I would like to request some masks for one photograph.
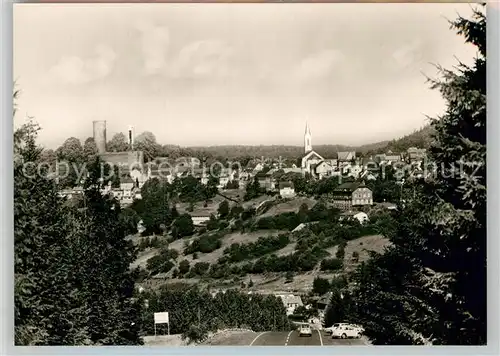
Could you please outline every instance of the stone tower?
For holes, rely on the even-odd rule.
[[[93,133],[94,141],[96,145],[99,154],[107,153],[106,152],[106,122],[105,120],[102,120],[98,121],[93,121]]]

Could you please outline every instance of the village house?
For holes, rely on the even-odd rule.
[[[74,197],[79,195],[83,195],[83,188],[81,187],[75,187],[71,189],[64,189],[58,192],[58,194],[60,197],[70,199]]]
[[[363,206],[372,205],[373,203],[372,191],[362,182],[351,182],[342,184],[338,187],[330,194],[331,200],[332,205],[342,210],[348,211],[355,207],[359,207]]]
[[[344,172],[346,175],[354,178],[357,179],[363,171],[363,167],[361,165],[354,163],[356,164],[349,164],[345,167],[344,168]]]
[[[287,316],[288,315],[292,315],[298,307],[303,306],[303,303],[301,298],[302,297],[291,294],[277,294],[276,296],[281,298],[286,309]]]
[[[264,165],[261,163],[257,163],[253,169],[254,172],[256,173],[262,171],[264,169]]]
[[[271,175],[267,173],[260,172],[255,175],[255,176],[261,188],[265,189],[267,191],[271,191],[275,190],[276,186],[276,185],[275,181]]]
[[[303,174],[304,173],[302,169],[301,168],[293,167],[291,168],[283,168],[283,172],[286,173],[299,173]]]
[[[377,206],[379,206],[385,209],[392,211],[397,210],[397,205],[393,203],[389,202],[384,202],[380,203],[377,203]]]
[[[143,186],[147,179],[147,175],[142,173],[140,169],[138,168],[134,168],[130,170],[128,174],[134,182],[138,183],[138,187],[140,188]]]
[[[385,160],[386,162],[390,162],[392,164],[397,163],[402,161],[402,157],[401,154],[393,153],[393,152],[389,150],[386,154],[385,156]]]
[[[390,150],[383,154],[378,154],[374,156],[374,161],[379,164],[392,164],[400,162],[403,160],[402,155],[397,153],[394,153]]]
[[[191,216],[193,223],[194,226],[197,227],[205,226],[210,219],[210,214],[205,214],[201,213],[203,214],[195,214],[191,215]]]
[[[238,185],[239,189],[245,189],[248,183],[248,180],[244,180],[240,179],[239,181],[238,179]]]
[[[374,174],[369,172],[369,171],[365,171],[360,175],[360,179],[361,178],[367,181],[373,181],[377,180],[377,176]]]
[[[317,178],[321,179],[338,175],[340,175],[340,172],[337,167],[337,163],[336,160],[324,160],[320,162],[314,167],[314,172]]]
[[[415,147],[409,147],[407,151],[407,157],[409,162],[411,163],[419,161],[421,161],[425,158],[426,154],[426,150],[424,149],[419,149]]]
[[[345,212],[340,215],[340,221],[357,220],[360,224],[364,224],[364,223],[369,221],[368,215],[367,214],[363,212],[353,211],[347,211],[349,212]]]
[[[345,152],[337,152],[337,159],[339,163],[351,162],[355,161],[356,157],[356,152],[354,151],[347,151]]]
[[[280,182],[279,185],[279,189],[280,195],[283,199],[290,198],[294,198],[296,195],[294,188],[294,186],[292,182]]]

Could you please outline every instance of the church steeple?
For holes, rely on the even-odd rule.
[[[312,137],[311,133],[310,128],[307,122],[306,123],[304,139],[304,147],[305,153],[312,151]]]

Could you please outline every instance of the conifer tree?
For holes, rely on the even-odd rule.
[[[76,250],[80,251],[78,258],[78,272],[81,285],[80,289],[87,309],[88,317],[87,325],[90,338],[94,344],[103,345],[136,345],[142,343],[139,334],[140,325],[137,313],[140,308],[134,296],[134,277],[129,268],[130,264],[135,260],[136,254],[133,244],[125,239],[126,235],[126,227],[122,224],[120,204],[115,199],[101,193],[101,188],[108,183],[103,177],[110,177],[105,171],[101,178],[101,167],[106,167],[98,156],[89,168],[89,176],[85,182],[84,198],[78,210],[73,212],[73,218],[75,222]]]
[[[36,144],[38,126],[32,122],[22,127],[23,132],[17,136],[16,152],[19,156],[14,165],[14,227],[15,249],[15,345],[131,345],[142,344],[139,334],[142,308],[141,300],[134,297],[134,277],[129,270],[130,263],[135,259],[134,246],[125,240],[125,227],[120,218],[120,208],[116,200],[101,195],[100,188],[105,182],[100,179],[100,162],[98,158],[91,167],[90,174],[85,183],[85,194],[79,206],[66,205],[58,195],[57,186],[39,166],[41,149]]]
[[[90,343],[84,326],[86,321],[85,310],[80,303],[80,294],[76,285],[72,284],[74,280],[74,254],[78,252],[72,249],[72,237],[65,219],[66,213],[53,181],[47,179],[47,172],[38,169],[41,150],[36,144],[38,126],[33,123],[25,124],[17,149],[22,159],[16,161],[14,167],[14,184],[15,292],[15,345],[57,345],[86,344]]]
[[[429,153],[434,167],[424,182],[414,182],[414,193],[405,198],[407,202],[399,215],[396,231],[392,239],[393,245],[385,254],[377,256],[359,269],[355,279],[357,283],[354,299],[356,305],[355,318],[365,326],[367,336],[377,344],[481,345],[486,343],[486,100],[486,19],[482,8],[475,10],[472,19],[460,18],[452,23],[452,27],[470,43],[476,46],[478,53],[473,65],[469,66],[460,63],[454,71],[441,68],[442,80],[432,82],[432,87],[440,91],[447,103],[447,109],[444,115],[431,121],[436,133]]]

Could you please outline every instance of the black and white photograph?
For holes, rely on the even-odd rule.
[[[13,99],[14,342],[15,346],[303,346],[332,347],[398,345],[487,345],[486,130],[486,4],[470,3],[191,3],[18,3],[13,6],[13,94]]]

